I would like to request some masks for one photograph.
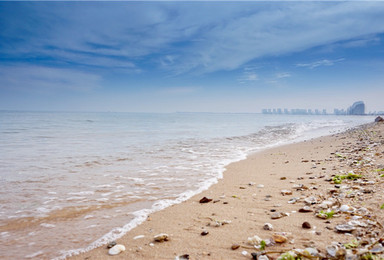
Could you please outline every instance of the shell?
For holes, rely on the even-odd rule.
[[[327,253],[332,257],[335,257],[338,250],[339,249],[338,246],[334,245],[329,245],[331,246],[327,246],[326,249]]]
[[[252,237],[248,237],[248,244],[253,245],[259,245],[262,240],[259,236],[256,235]]]
[[[154,240],[157,242],[161,242],[168,241],[169,239],[169,238],[168,234],[162,233],[160,234],[159,234],[155,236],[154,235]]]
[[[283,243],[287,241],[287,237],[283,236],[284,235],[274,234],[273,236],[273,240],[277,243]]]
[[[125,246],[120,244],[116,245],[109,249],[108,253],[110,254],[108,255],[117,255],[126,250]]]
[[[334,228],[339,232],[346,233],[354,231],[356,228],[354,226],[347,224],[340,224],[342,225],[338,225]]]
[[[350,209],[351,208],[347,205],[343,205],[338,209],[342,212],[348,212]]]

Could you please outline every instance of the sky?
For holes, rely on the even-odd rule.
[[[365,101],[367,112],[384,110],[384,1],[321,2],[309,1],[276,1],[268,2],[256,1],[232,2],[208,1],[102,2],[14,2],[0,1],[0,110],[61,111],[172,112],[259,112],[264,108],[293,108],[326,109],[329,113],[335,108],[346,108],[356,101]]]

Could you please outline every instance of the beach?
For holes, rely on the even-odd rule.
[[[267,254],[270,259],[275,259],[281,254],[290,250],[310,248],[309,252],[315,257],[330,256],[332,247],[336,249],[337,254],[361,254],[363,249],[367,250],[381,246],[383,212],[380,208],[384,201],[381,171],[384,167],[383,140],[384,123],[377,123],[363,126],[346,132],[267,149],[256,153],[241,161],[228,165],[222,179],[208,189],[186,201],[149,215],[146,221],[115,242],[125,246],[126,250],[115,256],[109,256],[106,245],[70,258],[75,259],[149,259],[174,259],[178,256],[191,259],[252,259],[251,253],[262,252],[257,247],[260,243],[257,236],[266,242],[265,252],[279,252]],[[167,236],[166,241],[160,242],[153,241],[155,236],[164,232]],[[356,239],[360,244],[345,248],[344,244],[353,243]],[[203,197],[207,198],[207,203],[200,203]]]

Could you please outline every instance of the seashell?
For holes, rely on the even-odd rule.
[[[252,237],[248,237],[248,244],[252,245],[256,246],[254,245],[259,245],[262,240],[259,236],[256,235]]]
[[[159,234],[155,236],[154,235],[154,240],[157,242],[161,242],[168,241],[169,239],[169,238],[168,234],[162,233],[160,234]]]
[[[273,230],[273,225],[269,223],[265,223],[263,227],[264,230],[269,230],[269,231]]]
[[[248,254],[248,252],[244,250],[243,252],[242,250],[242,255],[245,256],[249,255]]]
[[[319,253],[317,249],[315,248],[306,248],[305,251],[309,253],[310,256],[317,256]]]
[[[357,220],[352,220],[348,222],[349,225],[354,226],[366,227],[369,225],[365,223]]]
[[[109,249],[108,254],[111,255],[117,255],[126,250],[124,245],[118,244]]]
[[[341,225],[337,225],[335,228],[338,232],[345,233],[349,233],[355,230],[356,228],[354,226],[347,224],[339,224]]]
[[[317,204],[317,199],[315,197],[311,196],[311,197],[306,198],[305,197],[304,202],[309,205]]]
[[[384,247],[380,244],[378,244],[374,246],[370,251],[373,253],[377,254],[382,253],[384,252]]]
[[[283,236],[284,235],[274,234],[273,236],[273,240],[277,243],[283,243],[287,241],[287,237]]]
[[[329,256],[330,255],[331,257],[335,257],[337,252],[339,248],[338,246],[334,245],[329,245],[331,246],[327,246],[326,249],[326,250]]]
[[[258,183],[257,188],[264,188],[264,185],[263,184],[259,184]]]
[[[260,257],[259,255],[257,259],[260,260],[269,260],[268,256],[266,255],[260,255]]]
[[[342,212],[348,212],[350,209],[351,208],[347,205],[343,205],[338,209]]]

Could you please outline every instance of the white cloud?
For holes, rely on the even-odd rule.
[[[52,68],[36,66],[30,66],[27,65],[23,66],[0,66],[0,88],[4,89],[19,90],[35,93],[48,93],[60,91],[83,92],[87,92],[97,88],[101,87],[101,77],[98,75],[76,71],[68,69]]]
[[[0,34],[2,38],[23,37],[27,44],[11,45],[4,49],[8,54],[24,56],[30,54],[52,57],[67,62],[93,66],[120,67],[133,70],[140,69],[140,64],[147,67],[158,65],[175,73],[195,71],[204,73],[222,70],[233,70],[255,59],[294,53],[315,47],[355,39],[355,44],[363,44],[358,42],[359,38],[384,32],[384,3],[371,1],[361,2],[321,2],[303,1],[299,2],[195,2],[187,5],[182,2],[160,2],[151,4],[136,2],[127,2],[109,3],[105,2],[89,3],[42,3],[36,2],[30,5],[33,9],[22,12],[24,16],[4,20],[7,27]]]
[[[331,66],[335,65],[335,64],[345,60],[344,58],[339,58],[341,59],[331,60],[325,59],[317,61],[316,61],[309,63],[301,63],[295,65],[298,67],[306,67],[312,69],[322,66]]]
[[[280,79],[285,78],[291,77],[291,74],[287,72],[281,72],[276,74],[276,78]]]

